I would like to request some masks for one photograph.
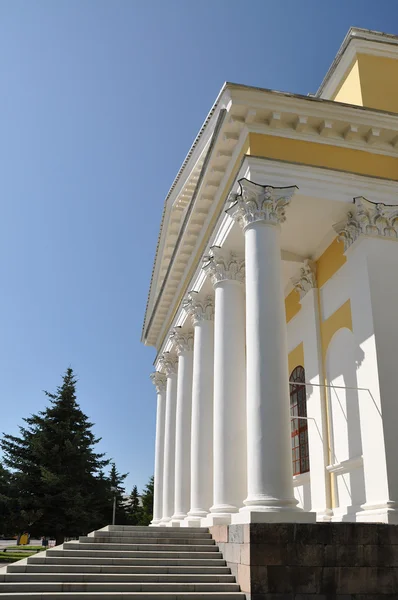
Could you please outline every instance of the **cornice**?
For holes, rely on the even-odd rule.
[[[218,120],[217,127],[205,123],[196,141],[197,149],[201,138],[203,158],[193,152],[187,159],[173,188],[166,199],[163,224],[160,235],[142,336],[144,343],[159,346],[159,335],[186,273],[191,269],[197,246],[210,234],[206,229],[220,209],[219,203],[237,159],[245,146],[250,132],[265,133],[293,139],[302,139],[324,144],[359,149],[372,153],[398,156],[398,115],[356,107],[330,101],[227,83],[223,88],[209,118]],[[179,222],[173,230],[170,224]],[[166,225],[165,210],[168,214]]]

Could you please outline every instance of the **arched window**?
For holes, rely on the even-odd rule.
[[[293,474],[296,475],[303,473],[308,472],[310,468],[309,461],[308,424],[306,418],[293,418],[296,417],[307,417],[306,398],[306,390],[305,385],[298,385],[305,382],[305,369],[301,366],[297,366],[290,375],[290,394],[291,420],[291,440],[292,452]]]

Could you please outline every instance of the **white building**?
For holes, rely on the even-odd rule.
[[[309,97],[227,83],[222,89],[181,168],[166,199],[143,331],[144,344],[155,346],[158,352],[152,377],[158,394],[157,410],[154,525],[191,525],[275,521],[398,521],[398,37],[351,28],[317,94]]]

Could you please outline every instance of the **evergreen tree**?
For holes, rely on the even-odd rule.
[[[128,511],[128,521],[130,525],[136,526],[141,524],[143,513],[143,509],[140,503],[140,498],[138,492],[136,484],[133,488],[129,498]]]
[[[11,474],[0,462],[0,534],[3,535],[13,534],[13,524],[11,520],[13,501],[12,503],[11,486]]]
[[[109,482],[112,499],[116,496],[116,514],[115,523],[119,525],[124,525],[128,522],[126,501],[125,498],[125,488],[123,483],[129,473],[123,474],[119,473],[114,462],[112,462],[109,478]],[[112,500],[111,509],[111,515],[112,517],[113,506],[113,502]],[[108,522],[112,523],[112,518],[110,518]]]
[[[62,543],[65,536],[73,537],[87,532],[97,524],[101,516],[98,510],[97,497],[105,488],[98,475],[103,468],[109,464],[102,453],[95,453],[95,446],[100,440],[95,437],[91,429],[93,425],[81,410],[76,400],[76,380],[70,367],[63,378],[63,382],[54,394],[45,392],[50,401],[49,406],[43,411],[24,419],[26,426],[20,428],[20,436],[5,435],[0,444],[4,454],[4,464],[12,470],[12,488],[17,491],[17,509],[20,516],[20,528],[27,529],[34,535],[54,536],[57,544]]]
[[[153,507],[154,485],[154,477],[152,476],[147,484],[144,489],[141,497],[142,501],[142,513],[141,520],[140,524],[146,526],[150,524],[153,518]]]

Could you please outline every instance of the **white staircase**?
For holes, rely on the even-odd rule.
[[[122,526],[108,526],[74,542],[69,542],[8,566],[6,572],[0,574],[0,600],[79,600],[124,600],[131,598],[138,600],[244,600],[244,596],[226,564],[207,528],[157,528]]]

